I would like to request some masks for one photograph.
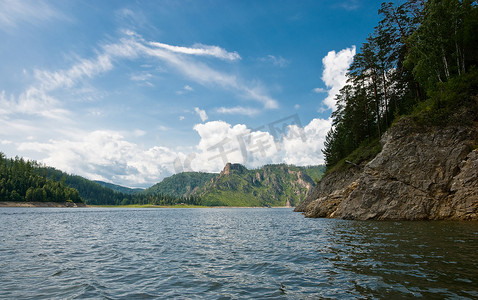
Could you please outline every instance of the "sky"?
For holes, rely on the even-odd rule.
[[[20,156],[93,180],[100,180],[130,187],[148,187],[173,174],[185,171],[220,172],[227,162],[240,163],[251,169],[273,163],[284,163],[302,166],[324,164],[322,150],[325,137],[331,126],[330,116],[335,107],[334,96],[346,82],[346,72],[360,46],[378,23],[380,1],[356,0],[331,1],[231,0],[84,1],[0,0],[0,150],[8,157]]]

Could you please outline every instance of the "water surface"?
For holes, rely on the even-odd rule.
[[[0,208],[0,299],[146,299],[165,298],[198,299],[306,299],[329,298],[333,299],[362,298],[478,298],[478,222],[407,222],[351,221],[324,219],[307,219],[289,209],[131,209],[109,208],[94,209],[34,208]]]

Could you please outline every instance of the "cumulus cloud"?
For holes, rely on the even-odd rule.
[[[85,133],[80,138],[72,139],[51,140],[47,142],[26,142],[19,145],[18,149],[44,153],[47,157],[41,161],[67,172],[78,174],[94,180],[101,180],[129,186],[148,186],[174,173],[173,163],[178,154],[165,147],[155,147],[144,149],[138,145],[127,141],[120,132],[99,130]]]
[[[192,170],[200,171],[219,172],[224,166],[226,162],[245,164],[249,168],[259,167],[271,163],[284,163],[299,165],[316,165],[324,163],[324,158],[321,151],[323,147],[326,135],[331,126],[332,119],[313,119],[310,123],[303,127],[298,124],[285,125],[287,123],[275,124],[281,128],[286,127],[285,132],[278,133],[269,126],[264,126],[258,130],[253,130],[242,124],[231,125],[223,121],[214,121],[194,126],[200,137],[200,141],[196,148],[197,152],[187,161]]]
[[[351,48],[347,48],[342,50],[337,53],[335,51],[331,51],[323,58],[322,62],[324,66],[322,77],[323,81],[329,90],[326,99],[322,102],[330,109],[335,110],[336,106],[335,95],[339,93],[340,89],[346,84],[347,79],[346,74],[350,65],[353,61],[356,51],[356,47],[352,46]]]
[[[195,111],[201,119],[202,122],[205,122],[208,118],[208,116],[205,110],[202,110],[197,107],[194,108]]]
[[[332,125],[332,119],[323,119],[317,118],[314,119],[302,129],[296,125],[291,125],[289,133],[283,141],[284,149],[284,161],[289,164],[300,165],[315,165],[324,163],[324,159],[322,150],[324,146],[325,138]],[[302,131],[302,134],[297,134]]]
[[[38,152],[46,156],[41,162],[67,172],[77,174],[95,180],[101,180],[132,187],[148,187],[175,173],[186,171],[220,172],[227,162],[240,163],[252,168],[272,163],[286,163],[300,165],[316,165],[325,162],[321,152],[326,134],[331,125],[331,119],[314,119],[303,128],[295,122],[288,123],[282,119],[275,127],[285,129],[282,133],[272,129],[268,124],[258,129],[254,130],[243,124],[232,125],[223,121],[213,121],[195,125],[194,130],[198,133],[200,140],[193,148],[187,151],[177,151],[171,148],[158,146],[147,148],[127,140],[126,136],[143,136],[145,132],[138,129],[125,133],[108,130],[97,130],[89,132],[77,132],[68,138],[54,139],[43,142],[26,141],[18,143],[18,150],[23,151]]]

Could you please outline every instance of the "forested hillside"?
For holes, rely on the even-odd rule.
[[[309,173],[318,178],[322,176],[323,166],[309,167],[298,167],[291,165],[280,164],[278,165],[267,165],[258,169],[250,170],[239,164],[232,164],[228,163],[221,173],[193,192],[193,194],[201,198],[201,204],[209,206],[284,206],[288,205],[293,206],[299,203],[315,185],[313,180],[306,174]]]
[[[130,188],[119,185],[114,184],[102,181],[95,180],[94,182],[97,183],[102,186],[110,189],[114,191],[120,192],[126,194],[136,194],[145,190],[141,188]]]
[[[0,152],[0,201],[20,201],[43,202],[49,201],[56,202],[65,202],[69,201],[81,204],[82,200],[77,190],[67,186],[64,182],[51,180],[39,175],[40,165],[32,161],[27,161],[21,158],[7,159],[4,154]]]
[[[182,173],[176,174],[170,177],[166,178],[162,181],[145,190],[143,193],[150,194],[161,193],[177,197],[186,197],[191,195],[195,188],[203,186],[207,182],[219,174],[214,173],[194,172],[184,172]]]
[[[348,72],[348,83],[336,97],[338,107],[333,113],[333,129],[328,133],[323,151],[328,169],[347,160],[357,163],[370,158],[380,151],[378,140],[397,118],[407,114],[417,126],[441,126],[457,123],[461,124],[474,122],[478,115],[476,96],[478,92],[478,71],[476,67],[478,60],[478,14],[477,1],[439,0],[424,1],[410,0],[399,5],[389,2],[383,3],[379,12],[382,16],[382,20],[362,46]]]
[[[181,203],[188,204],[197,205],[199,204],[199,200],[193,197],[177,197],[158,192],[149,194],[135,193],[123,193],[101,185],[98,183],[84,178],[80,176],[70,175],[54,168],[48,167],[41,168],[41,173],[45,176],[56,181],[60,181],[71,187],[77,189],[79,193],[84,200],[86,204],[93,205],[121,205],[140,204],[163,205],[173,205]]]

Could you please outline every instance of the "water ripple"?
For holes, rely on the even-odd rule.
[[[437,298],[478,298],[478,222],[365,222],[319,219],[306,219],[288,209],[72,209],[50,208],[0,208],[0,299],[146,299],[170,298],[191,299],[290,299],[409,298],[414,297]]]

